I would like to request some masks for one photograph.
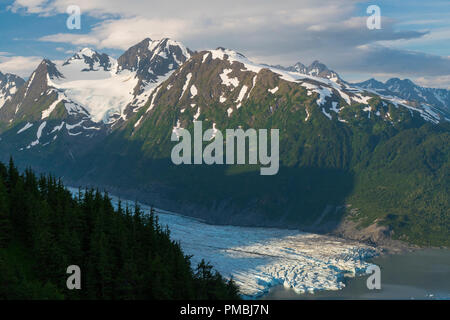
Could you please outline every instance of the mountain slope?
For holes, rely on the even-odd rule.
[[[53,84],[57,81],[62,81],[64,77],[55,64],[48,60],[44,59],[33,73],[29,79],[5,105],[0,111],[0,122],[5,133],[4,137],[8,141],[5,147],[8,152],[29,150],[35,148],[39,149],[57,143],[63,138],[62,144],[73,143],[83,144],[85,139],[89,139],[99,134],[105,134],[104,126],[94,123],[91,119],[89,112],[79,104],[69,99],[66,94]]]
[[[133,89],[138,81],[135,78],[135,74],[129,71],[117,72],[118,64],[115,59],[104,54],[100,54],[90,49],[85,48],[58,67],[63,76],[51,81],[51,86],[59,90],[71,101],[82,106],[86,109],[91,120],[96,123],[110,124],[122,116],[125,108],[133,97]]]
[[[383,225],[386,235],[424,244],[447,244],[448,225],[449,153],[448,147],[449,123],[443,111],[431,105],[399,97],[387,92],[350,85],[323,65],[315,63],[307,71],[255,64],[239,53],[221,48],[194,53],[173,42],[146,39],[129,50],[114,63],[101,65],[99,57],[92,65],[83,57],[77,69],[86,83],[100,83],[128,75],[126,98],[118,108],[88,103],[89,94],[78,99],[80,105],[86,105],[86,117],[103,128],[96,136],[79,135],[85,138],[75,149],[74,140],[58,139],[47,145],[39,143],[36,148],[23,149],[27,144],[16,142],[17,136],[28,134],[27,143],[35,141],[40,129],[42,139],[51,137],[41,123],[22,123],[3,132],[0,149],[4,155],[13,154],[21,165],[33,165],[39,170],[51,170],[73,184],[92,184],[105,187],[120,194],[153,203],[166,209],[200,217],[214,223],[290,227],[319,232],[329,232],[339,229],[343,222],[354,221],[359,226]],[[176,142],[171,141],[172,133],[184,127],[192,132],[195,119],[203,122],[203,130],[248,129],[280,129],[280,169],[276,176],[260,176],[260,165],[175,166],[171,160],[171,151]],[[69,100],[77,100],[72,85],[79,82],[60,66],[48,82]],[[86,80],[86,73],[91,77],[103,76],[107,78]],[[93,118],[94,110],[100,116]],[[149,64],[155,71],[149,72]]]
[[[8,168],[0,163],[0,275],[0,298],[6,300],[45,299],[58,300],[121,300],[200,299],[239,299],[237,287],[231,281],[227,281],[208,264],[203,262],[192,268],[190,258],[183,253],[179,244],[173,241],[168,230],[159,225],[154,213],[145,216],[137,205],[133,210],[119,206],[116,210],[108,196],[98,191],[88,190],[75,196],[52,177],[42,176],[39,180],[30,169],[20,175],[11,161]],[[81,290],[69,290],[63,273],[72,263],[82,269]]]
[[[447,119],[450,119],[450,90],[431,88],[427,88],[416,85],[411,80],[407,79],[401,80],[397,78],[392,78],[383,83],[374,79],[370,79],[364,82],[353,84],[356,86],[366,89],[372,90],[380,94],[394,96],[411,101],[415,101],[419,104],[425,104],[437,109],[444,114]]]
[[[6,135],[9,141],[8,150],[25,151],[34,147],[45,148],[41,152],[47,153],[62,147],[57,144],[65,145],[63,154],[69,154],[72,161],[79,153],[87,150],[117,124],[126,121],[127,113],[132,114],[147,100],[148,93],[166,78],[188,58],[192,52],[179,43],[168,39],[157,41],[146,39],[126,52],[117,60],[105,54],[102,54],[88,48],[84,48],[59,65],[44,59],[22,89],[0,111],[0,132],[9,129]],[[134,62],[126,57],[135,57]]]
[[[23,79],[15,75],[11,74],[8,73],[4,74],[0,72],[0,108],[2,108],[5,103],[12,98],[12,97],[17,91],[25,82]]]
[[[338,77],[329,79],[257,65],[235,52],[223,49],[199,52],[186,63],[152,93],[145,107],[127,124],[132,131],[131,135],[138,134],[141,127],[145,127],[146,119],[154,119],[155,106],[164,105],[174,109],[178,117],[172,119],[173,127],[181,128],[186,127],[194,121],[216,118],[218,127],[226,128],[239,123],[240,114],[250,115],[242,107],[247,103],[264,106],[270,114],[276,115],[276,110],[287,100],[295,100],[299,105],[295,107],[301,110],[304,116],[302,122],[309,122],[311,113],[317,111],[330,120],[348,123],[374,118],[393,123],[412,118],[420,118],[437,123],[445,120],[442,116],[426,108],[422,109],[388,96],[376,95],[370,92],[351,87],[345,83],[338,81]],[[251,126],[244,118],[241,124]]]
[[[257,66],[235,52],[220,49],[200,52],[192,57],[154,91],[147,104],[117,130],[113,132],[85,159],[81,159],[72,177],[77,181],[95,181],[100,184],[118,188],[144,200],[150,198],[152,202],[168,209],[200,217],[214,223],[267,226],[295,227],[315,231],[330,231],[338,228],[343,219],[357,221],[358,225],[387,224],[387,234],[417,243],[428,244],[446,243],[448,228],[447,204],[442,202],[448,190],[449,158],[448,142],[449,128],[445,120],[426,111],[391,98],[359,90],[330,80]],[[174,166],[170,159],[170,152],[175,143],[171,141],[171,134],[181,128],[193,130],[193,120],[203,121],[203,129],[248,128],[280,128],[280,170],[276,176],[265,177],[259,176],[259,166]],[[395,157],[394,153],[400,141],[407,154]],[[415,208],[407,204],[412,194],[421,194],[419,190],[425,190],[415,201]],[[384,179],[375,179],[378,175]]]
[[[125,111],[127,115],[131,115],[139,110],[147,101],[149,97],[159,84],[165,80],[186,61],[190,58],[193,52],[182,44],[176,41],[166,38],[159,40],[152,40],[147,38],[129,49],[122,55],[118,58],[118,70],[129,70],[136,73],[136,77],[138,81],[134,89],[134,98]]]

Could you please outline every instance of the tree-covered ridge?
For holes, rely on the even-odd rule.
[[[211,266],[204,262],[192,270],[189,257],[184,255],[178,243],[170,240],[170,231],[161,227],[154,213],[145,216],[137,204],[132,210],[119,204],[118,210],[113,209],[109,196],[98,191],[86,190],[74,198],[61,182],[50,176],[36,177],[32,170],[27,170],[21,175],[11,160],[8,168],[0,163],[0,299],[238,299],[238,290],[232,281],[227,281],[219,274],[213,271]],[[68,265],[78,265],[81,269],[81,290],[68,290],[66,286]]]

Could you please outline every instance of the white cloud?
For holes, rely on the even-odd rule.
[[[37,67],[43,58],[34,56],[29,57],[19,56],[8,56],[0,55],[0,71],[4,73],[10,73],[18,75],[25,78],[30,76],[30,75]]]
[[[9,7],[13,12],[17,12],[18,10],[23,9],[28,13],[37,13],[42,14],[48,11],[49,10],[45,9],[47,0],[15,0],[13,4]]]
[[[189,30],[191,26],[188,21],[184,21],[180,19],[153,19],[151,20],[139,17],[127,18],[114,20],[112,19],[106,20],[94,27],[90,33],[78,35],[80,34],[61,33],[45,36],[38,40],[59,43],[70,43],[77,46],[94,46],[99,49],[108,48],[125,50],[147,37],[158,39],[165,37],[177,39],[182,38],[184,30]]]
[[[450,75],[445,75],[447,76],[421,77],[415,78],[414,81],[418,84],[425,87],[430,87],[445,88],[449,90],[450,90]]]
[[[15,0],[11,10],[44,15],[65,13],[68,6],[74,4],[80,6],[82,15],[101,17],[101,21],[84,34],[71,33],[62,26],[60,32],[42,37],[38,40],[59,43],[67,43],[76,46],[90,46],[99,49],[126,49],[147,37],[154,39],[169,37],[183,42],[192,49],[197,50],[222,46],[237,50],[251,57],[258,57],[259,61],[274,64],[292,64],[298,61],[309,63],[318,58],[338,72],[347,73],[380,73],[411,77],[442,76],[447,75],[450,64],[444,57],[405,50],[413,44],[424,46],[428,43],[448,40],[448,28],[420,32],[395,29],[398,22],[391,18],[382,16],[382,30],[368,30],[366,26],[367,17],[361,7],[371,4],[366,0],[285,0],[281,2],[270,0],[235,0],[221,1],[199,0],[181,1],[101,0],[59,0]]]
[[[269,0],[252,0],[242,1],[234,0],[215,2],[207,0],[175,1],[164,1],[152,2],[137,0],[79,0],[75,3],[71,0],[16,0],[12,6],[12,10],[19,12],[35,13],[43,15],[65,13],[68,6],[74,4],[79,6],[82,14],[105,18],[102,22],[94,27],[88,34],[78,35],[62,30],[58,33],[41,38],[42,41],[61,42],[66,42],[76,45],[88,45],[104,48],[124,49],[146,37],[157,39],[164,37],[170,37],[185,42],[192,47],[201,48],[220,45],[228,40],[249,37],[260,39],[265,36],[269,40],[275,40],[287,29],[293,30],[295,35],[320,22],[328,21],[338,23],[347,19],[355,8],[356,0],[324,0],[319,3],[313,0],[284,0],[282,4]],[[233,45],[229,47],[239,48]]]

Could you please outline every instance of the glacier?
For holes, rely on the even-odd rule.
[[[285,229],[229,226],[208,224],[198,219],[181,215],[155,208],[160,223],[163,227],[167,226],[170,230],[172,239],[179,242],[185,254],[192,255],[191,261],[194,267],[203,259],[209,263],[226,278],[232,278],[238,286],[243,297],[249,299],[255,299],[267,293],[271,287],[281,285],[294,290],[298,293],[313,293],[318,290],[339,290],[345,287],[345,278],[356,276],[363,273],[372,264],[366,261],[379,254],[377,249],[367,245],[334,237]],[[150,213],[150,206],[139,203],[142,210],[146,213]],[[119,198],[110,195],[113,205],[117,208]],[[78,189],[68,188],[74,194],[78,194]],[[128,201],[130,207],[134,206],[134,202]],[[127,200],[122,200],[122,206],[126,204]]]

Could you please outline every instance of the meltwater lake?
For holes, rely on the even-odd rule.
[[[427,299],[450,299],[450,250],[446,249],[424,249],[411,252],[394,255],[383,255],[370,260],[381,268],[381,290],[368,290],[366,284],[367,276],[348,279],[346,287],[338,291],[320,291],[313,294],[299,294],[291,289],[278,286],[272,289],[263,299],[418,299],[422,300]]]
[[[399,298],[403,299],[414,298],[424,299],[431,298],[449,298],[450,260],[450,252],[442,250],[417,252],[398,256],[379,256],[377,249],[360,243],[327,236],[282,229],[211,225],[197,219],[157,209],[160,225],[169,227],[172,239],[179,241],[185,254],[192,255],[193,267],[203,259],[213,265],[216,270],[226,277],[232,277],[238,286],[244,298],[253,299],[334,299]],[[382,291],[373,293],[367,289],[365,282],[365,270],[372,264],[380,265],[382,272]],[[145,213],[149,213],[150,207],[144,204],[138,203]],[[114,206],[118,205],[118,198],[110,195]],[[78,193],[78,189],[68,188],[73,194]],[[130,206],[134,205],[133,200],[128,202]]]

